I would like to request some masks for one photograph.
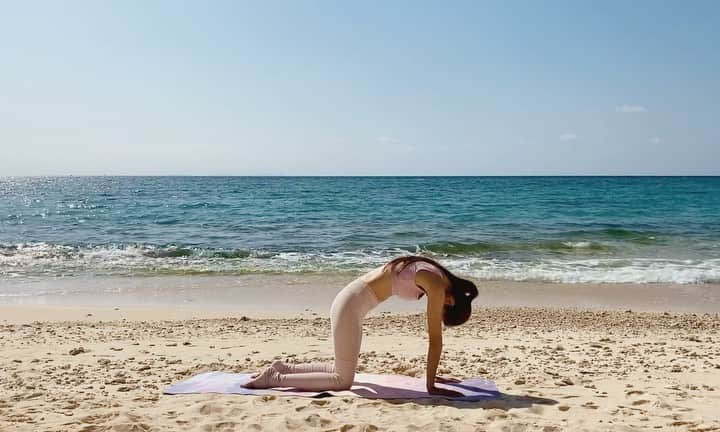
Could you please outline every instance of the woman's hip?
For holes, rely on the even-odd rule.
[[[379,304],[378,299],[368,284],[359,277],[344,287],[336,296],[331,307],[331,321],[335,321],[342,317],[342,320],[347,320],[355,318],[361,321],[364,316],[371,310]]]

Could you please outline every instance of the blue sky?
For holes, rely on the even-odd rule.
[[[720,175],[720,1],[580,1],[563,2],[520,1],[488,2],[240,2],[121,1],[3,2],[0,25],[0,175],[189,174],[208,175],[549,175],[582,174],[655,175]]]

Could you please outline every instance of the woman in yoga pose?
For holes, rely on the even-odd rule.
[[[471,301],[479,294],[474,283],[456,276],[434,260],[418,256],[405,256],[397,258],[357,278],[340,291],[332,303],[330,317],[335,357],[334,364],[315,363],[305,364],[288,364],[277,360],[246,384],[247,388],[293,387],[301,390],[316,391],[350,389],[354,379],[361,345],[363,318],[369,311],[392,295],[411,300],[418,300],[423,296],[427,296],[427,326],[429,338],[426,372],[427,391],[432,394],[458,397],[461,393],[435,386],[436,382],[452,382],[436,375],[442,349],[442,323],[448,326],[460,325],[469,319],[471,312]]]

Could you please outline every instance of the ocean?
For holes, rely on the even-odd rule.
[[[124,277],[171,275],[235,275],[253,273],[359,273],[401,254],[422,254],[437,258],[454,272],[474,279],[574,283],[668,283],[691,284],[720,282],[720,177],[49,177],[15,178],[0,178],[0,281],[40,278],[109,276]]]

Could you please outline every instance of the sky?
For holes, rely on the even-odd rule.
[[[286,1],[0,1],[0,176],[45,175],[720,175],[720,1],[463,1],[439,2],[395,1]]]

